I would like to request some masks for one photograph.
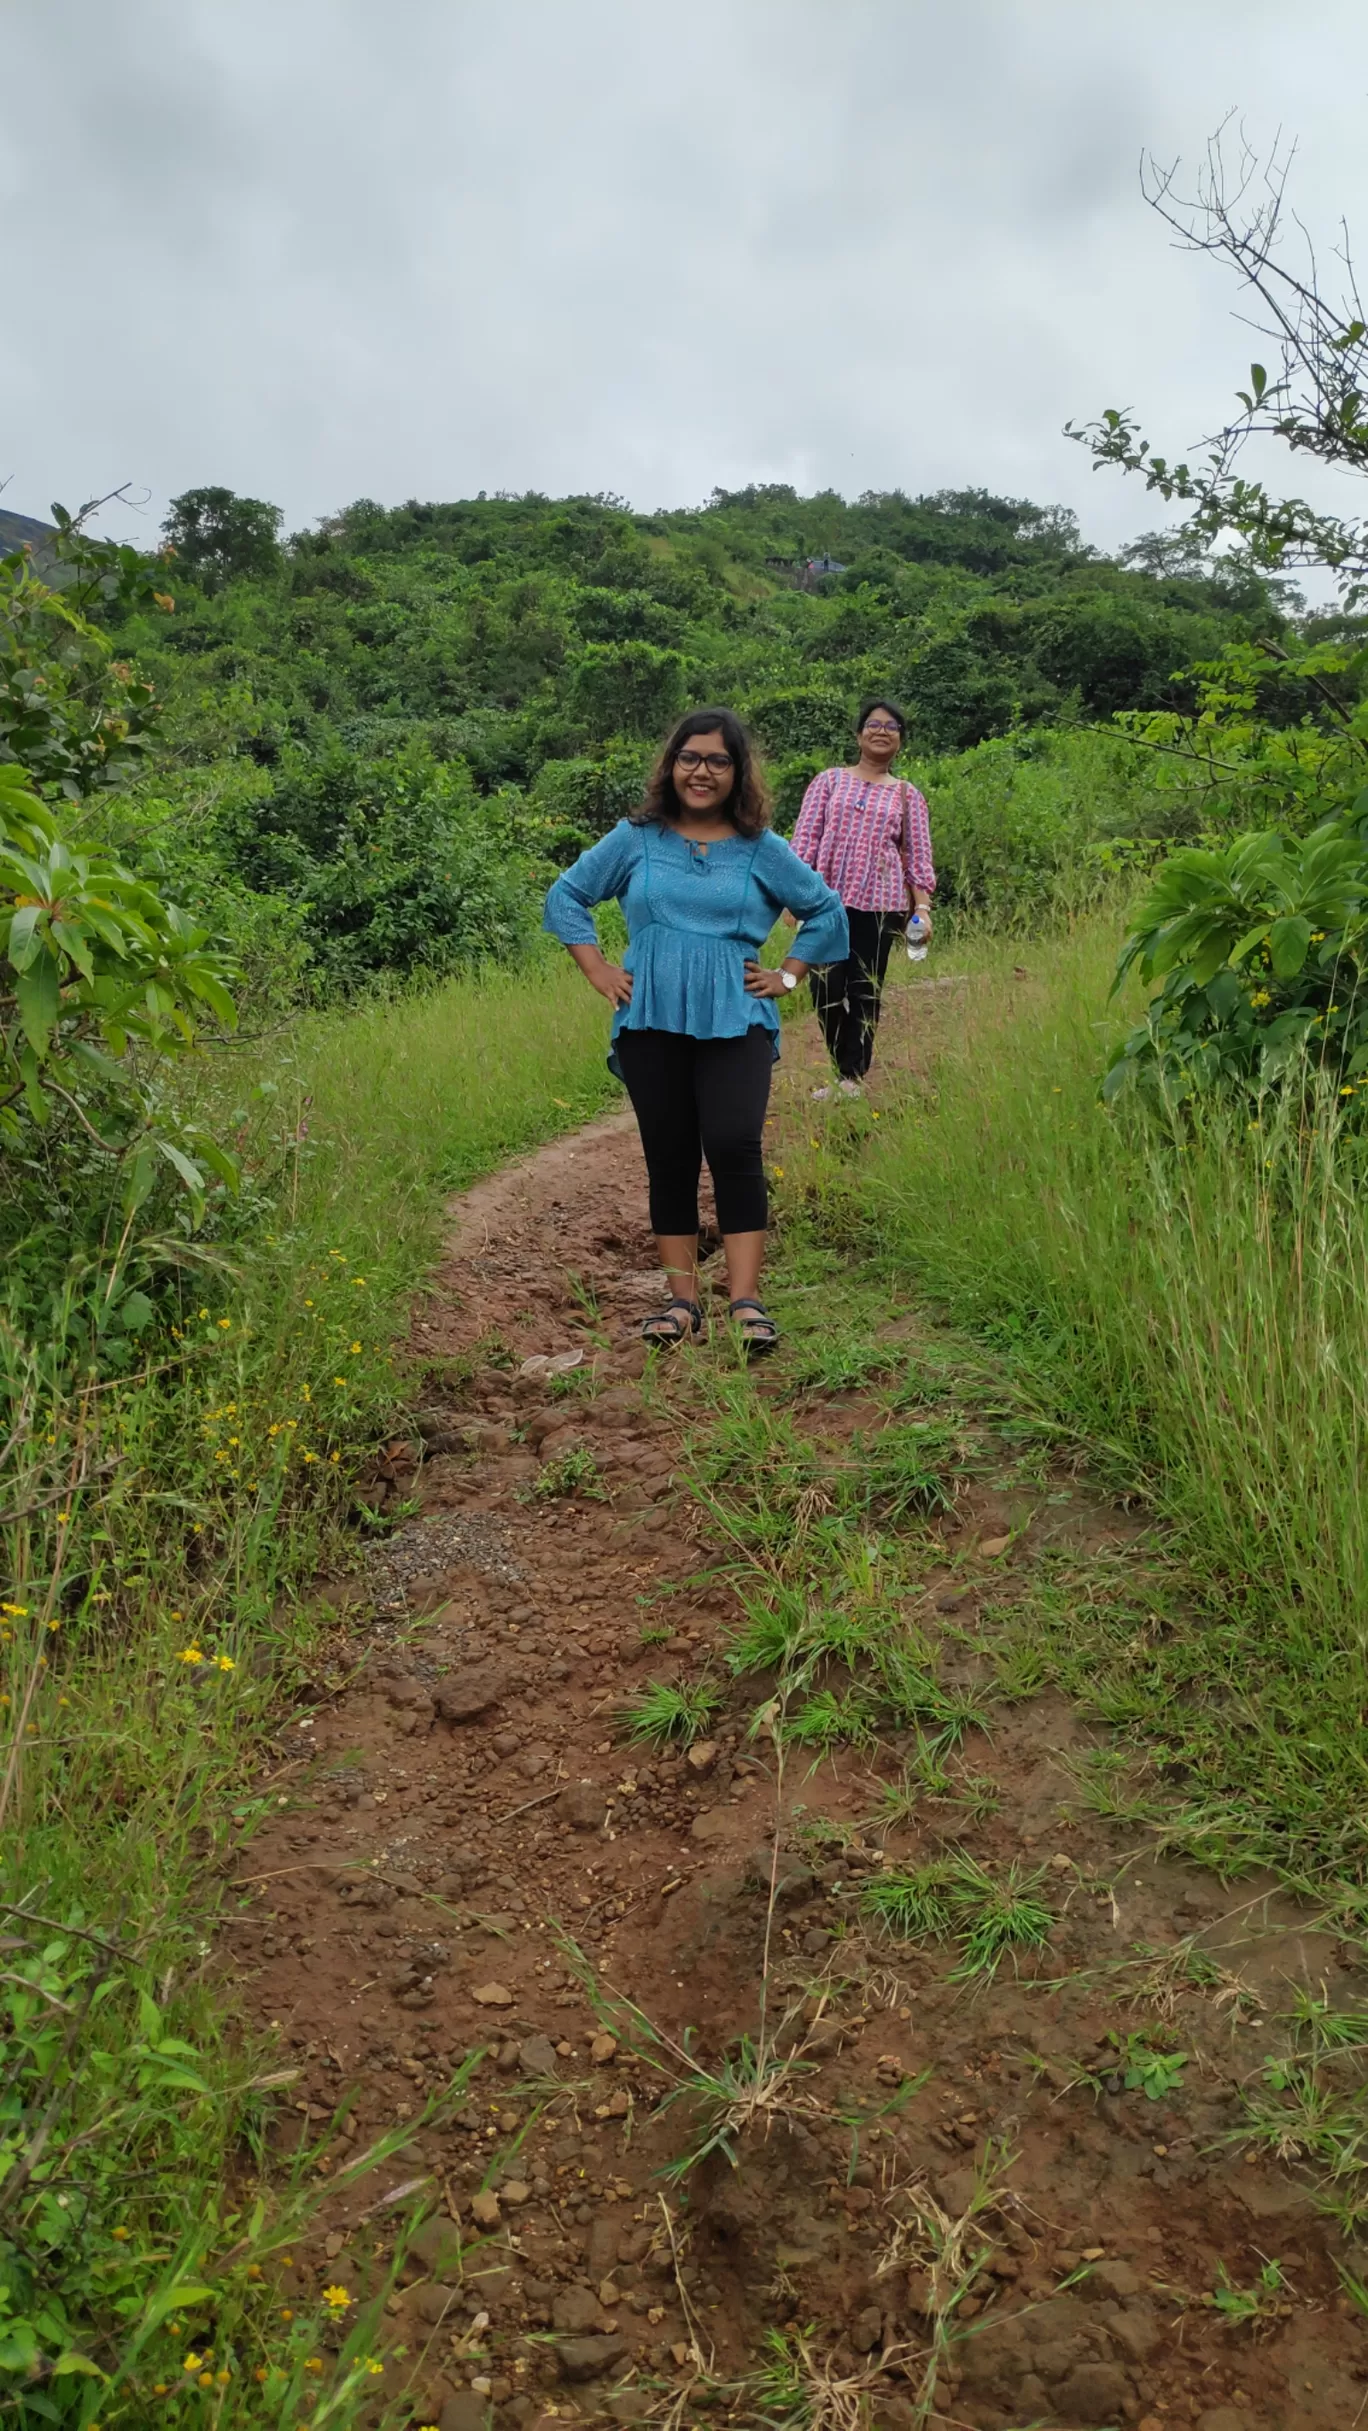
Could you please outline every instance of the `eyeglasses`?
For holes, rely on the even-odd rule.
[[[896,737],[901,737],[902,729],[896,725],[880,721],[870,720],[866,724],[862,731],[866,734],[879,736],[892,735]]]
[[[685,749],[677,752],[674,765],[678,769],[690,774],[704,767],[714,774],[725,774],[733,768],[732,757],[725,753],[710,753],[704,754],[694,750]]]

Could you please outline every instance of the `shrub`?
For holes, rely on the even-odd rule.
[[[1258,1089],[1298,1071],[1326,1069],[1350,1098],[1368,1067],[1368,994],[1363,981],[1368,952],[1368,844],[1359,826],[1331,821],[1300,841],[1271,834],[1244,837],[1222,849],[1191,849],[1174,854],[1158,873],[1121,956],[1113,993],[1134,967],[1144,981],[1164,981],[1142,1021],[1113,1053],[1103,1088],[1109,1099],[1131,1084],[1173,1101],[1226,1081]],[[1368,827],[1368,788],[1361,806]]]

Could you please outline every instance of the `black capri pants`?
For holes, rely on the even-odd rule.
[[[762,1024],[752,1024],[743,1035],[711,1039],[653,1029],[621,1030],[615,1042],[616,1056],[637,1118],[648,1174],[651,1229],[659,1236],[697,1233],[699,1226],[698,1184],[704,1156],[712,1176],[719,1230],[723,1235],[763,1230],[767,1223],[767,1196],[762,1157],[762,1138],[774,1063],[773,1033]]]

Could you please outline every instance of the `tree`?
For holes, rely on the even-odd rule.
[[[1332,571],[1347,610],[1368,598],[1368,517],[1327,514],[1297,496],[1279,498],[1238,469],[1250,438],[1277,437],[1297,454],[1342,471],[1368,473],[1368,313],[1360,296],[1346,230],[1335,248],[1341,292],[1334,300],[1323,290],[1314,240],[1292,214],[1301,249],[1299,262],[1284,259],[1291,150],[1263,161],[1243,142],[1234,167],[1226,158],[1226,122],[1211,139],[1192,195],[1179,193],[1177,163],[1164,171],[1148,161],[1141,175],[1146,199],[1184,246],[1234,269],[1252,307],[1251,326],[1267,341],[1271,364],[1252,362],[1249,389],[1237,392],[1239,411],[1204,441],[1206,461],[1192,465],[1155,454],[1129,409],[1108,408],[1098,421],[1065,431],[1090,449],[1096,466],[1113,465],[1143,473],[1148,489],[1190,508],[1186,529],[1199,547],[1227,534],[1239,538],[1255,564],[1278,574],[1309,567]]]
[[[1197,673],[1202,683],[1196,715],[1136,720],[1137,740],[1173,757],[1228,797],[1260,793],[1281,824],[1218,849],[1180,850],[1159,870],[1120,959],[1117,986],[1131,968],[1162,985],[1113,1060],[1106,1093],[1137,1085],[1166,1107],[1212,1086],[1299,1086],[1315,1070],[1336,1088],[1336,1103],[1355,1111],[1368,1066],[1368,651],[1352,631],[1339,641],[1233,643]],[[1299,221],[1300,265],[1282,259],[1290,152],[1261,163],[1245,144],[1233,173],[1225,163],[1222,129],[1211,139],[1193,197],[1179,195],[1175,169],[1144,172],[1146,198],[1185,246],[1234,267],[1255,308],[1254,327],[1269,340],[1274,369],[1255,361],[1237,413],[1208,439],[1206,463],[1195,468],[1154,454],[1128,412],[1109,408],[1100,421],[1068,433],[1088,445],[1096,462],[1142,473],[1150,489],[1191,509],[1184,530],[1200,548],[1232,534],[1254,565],[1280,575],[1295,567],[1329,569],[1347,611],[1368,597],[1368,516],[1335,516],[1242,477],[1238,462],[1251,437],[1273,437],[1313,463],[1368,474],[1368,327],[1345,232],[1336,250],[1344,289],[1337,301],[1323,293],[1314,243]],[[1263,714],[1269,681],[1305,686],[1306,709],[1292,730]]]
[[[684,700],[684,663],[679,654],[644,641],[628,640],[614,643],[590,643],[576,663],[570,689],[570,706],[593,738],[602,741],[615,734],[653,738],[663,732],[681,712]]]
[[[281,565],[279,533],[283,518],[280,509],[262,500],[238,496],[228,488],[209,486],[191,490],[172,500],[162,535],[182,574],[208,592],[237,577],[270,577]]]

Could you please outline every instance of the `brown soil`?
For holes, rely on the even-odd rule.
[[[247,1843],[222,1945],[253,2023],[275,2026],[300,2071],[295,2106],[335,2178],[315,2249],[297,2253],[290,2284],[372,2286],[417,2180],[430,2215],[409,2246],[387,2327],[404,2350],[377,2386],[444,2431],[682,2414],[686,2394],[733,2421],[779,2420],[716,2389],[759,2367],[774,2330],[805,2332],[817,2424],[1188,2426],[1217,2431],[1349,2431],[1368,2381],[1361,2327],[1337,2278],[1332,2229],[1288,2170],[1241,2143],[1239,2087],[1255,2076],[1291,1982],[1345,1994],[1333,1947],[1275,1893],[1155,1861],[1139,1835],[1075,1810],[1061,1757],[1095,1736],[1055,1697],[994,1706],[991,1739],[971,1733],[963,1763],[997,1783],[1002,1804],[977,1822],[933,1799],[888,1833],[873,1824],[879,1781],[898,1774],[906,1744],[775,1773],[772,1742],[749,1736],[757,1683],[733,1682],[699,1762],[628,1747],[614,1710],[649,1678],[698,1676],[739,1611],[701,1510],[678,1475],[679,1424],[645,1368],[635,1328],[657,1293],[631,1121],[595,1125],[468,1193],[413,1333],[425,1398],[413,1438],[395,1441],[375,1491],[417,1503],[348,1588],[331,1671],[286,1733],[274,1820]],[[971,1985],[951,1981],[956,1951],[868,1935],[857,1896],[885,1858],[924,1858],[951,1841],[993,1865],[1046,1866],[1050,1946]],[[918,1613],[943,1629],[948,1678],[972,1677],[977,1573],[962,1557],[1013,1520],[1125,1544],[1126,1516],[1075,1493],[1068,1506],[964,1485]],[[762,2120],[675,2185],[659,2172],[691,2147],[704,2115],[673,2090],[684,2044],[707,2066],[760,2029],[763,1980],[769,2042],[802,2058]],[[1109,2031],[1165,2036],[1190,2058],[1166,2099],[1117,2088]],[[588,1398],[487,1360],[495,1336],[516,1359],[581,1349],[596,1381]],[[528,1498],[543,1465],[583,1445],[595,1455],[608,1497]],[[1223,2284],[1250,2289],[1273,2257],[1285,2282],[1254,2326],[1231,2323],[1209,2300]],[[985,2256],[967,2281],[933,2262],[936,2229],[973,2211],[977,2172],[989,2195],[959,2244]],[[813,1058],[800,1047],[778,1092],[779,1133],[804,1101]],[[474,2051],[468,2094],[430,2124],[427,2109]],[[830,1436],[861,1415],[851,1396],[808,1417]],[[352,2160],[396,2128],[409,2143],[360,2171]],[[926,2358],[958,2283],[933,2399]],[[1196,1986],[1182,1960],[1194,1948],[1213,1960]],[[764,1389],[784,1395],[782,1357],[765,1370]],[[1079,2064],[1102,2078],[1100,2091],[1072,2087]]]

